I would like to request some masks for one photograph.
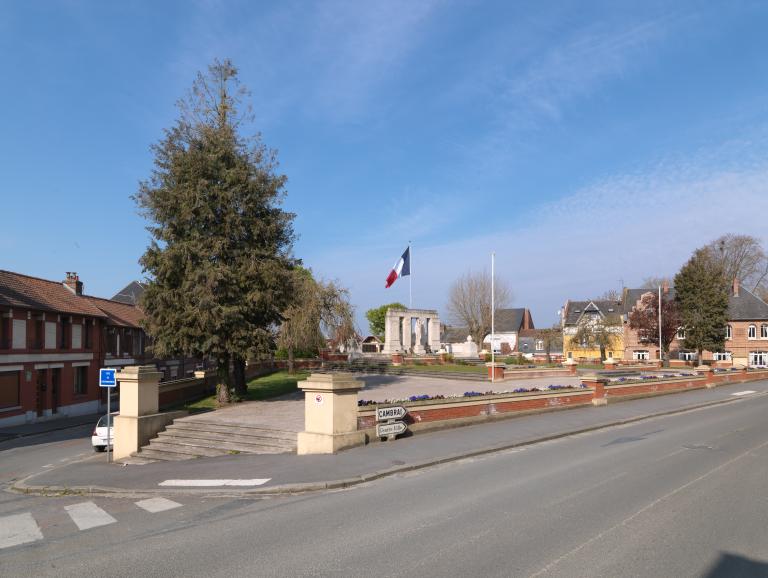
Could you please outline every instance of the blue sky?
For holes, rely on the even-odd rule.
[[[295,253],[320,276],[349,286],[361,320],[366,308],[409,297],[407,280],[384,290],[384,279],[409,240],[413,240],[413,306],[444,309],[449,286],[461,273],[490,268],[490,251],[497,252],[497,272],[513,289],[515,306],[530,306],[537,326],[550,325],[564,300],[590,297],[652,275],[674,274],[694,248],[726,232],[753,234],[765,242],[768,197],[768,4],[762,2],[560,2],[534,3],[451,1],[326,2],[0,2],[0,162],[1,268],[54,279],[77,270],[90,293],[107,297],[143,272],[137,262],[149,239],[131,198],[152,167],[150,147],[176,119],[175,101],[187,91],[195,75],[215,58],[232,58],[251,93],[256,122],[266,144],[277,149],[282,170],[288,177],[286,208],[297,213]]]

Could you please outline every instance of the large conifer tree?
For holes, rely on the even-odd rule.
[[[150,222],[151,243],[140,261],[149,280],[142,303],[155,354],[205,356],[216,360],[219,376],[219,401],[229,401],[231,393],[230,364],[234,366],[240,390],[245,386],[243,372],[245,360],[250,353],[271,346],[273,331],[289,301],[292,273],[293,215],[280,209],[286,177],[276,173],[276,155],[262,144],[258,134],[248,138],[240,133],[251,118],[247,109],[239,110],[246,92],[238,82],[236,68],[228,61],[213,63],[206,74],[199,73],[188,96],[179,102],[180,118],[153,149],[155,167],[149,179],[141,183],[135,201]]]
[[[688,349],[696,350],[700,361],[703,350],[721,351],[725,342],[728,307],[728,286],[725,280],[722,264],[712,255],[709,249],[703,248],[695,251],[692,257],[681,269],[674,279],[675,297],[679,305],[681,323],[685,330],[684,346]]]

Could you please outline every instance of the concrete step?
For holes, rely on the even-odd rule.
[[[184,430],[185,431],[219,433],[232,435],[255,436],[253,437],[293,440],[295,441],[297,432],[288,430],[273,429],[260,426],[253,426],[249,424],[235,423],[210,422],[197,420],[175,420],[174,423],[166,427],[166,431]]]
[[[138,457],[141,457],[158,461],[179,461],[192,459],[199,457],[191,454],[186,454],[170,451],[156,449],[152,449],[148,446],[144,446],[138,453]]]
[[[216,431],[210,431],[206,429],[176,428],[170,428],[158,434],[159,437],[171,436],[181,438],[200,438],[208,440],[219,440],[233,442],[241,442],[245,444],[254,444],[268,446],[276,445],[281,446],[296,446],[297,435],[293,434],[289,436],[276,437],[260,435],[251,435],[250,432],[243,433],[242,430]]]
[[[207,432],[198,432],[194,434],[190,432],[182,432],[176,430],[171,432],[161,432],[155,440],[162,443],[209,448],[219,448],[229,450],[236,450],[246,453],[262,453],[267,452],[272,453],[276,451],[287,452],[296,451],[296,440],[291,443],[280,440],[272,440],[261,438],[244,438],[240,436],[229,436],[225,434],[211,434]]]
[[[180,454],[186,454],[195,457],[213,457],[226,455],[230,454],[229,450],[212,447],[205,447],[160,441],[159,438],[153,438],[145,449],[152,450],[158,450]]]

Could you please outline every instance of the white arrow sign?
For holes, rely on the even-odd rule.
[[[376,417],[376,421],[384,421],[398,419],[404,418],[407,413],[407,410],[401,406],[395,406],[389,407],[377,408]]]
[[[385,437],[392,436],[404,433],[407,429],[407,425],[401,421],[397,421],[389,423],[381,424],[377,424],[376,428],[377,432],[377,437]]]

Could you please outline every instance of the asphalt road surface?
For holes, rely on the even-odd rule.
[[[566,576],[570,577],[673,576],[768,576],[768,394],[744,394],[737,402],[588,433],[388,478],[348,490],[257,500],[179,498],[149,503],[136,499],[18,497],[0,502],[0,576]]]

